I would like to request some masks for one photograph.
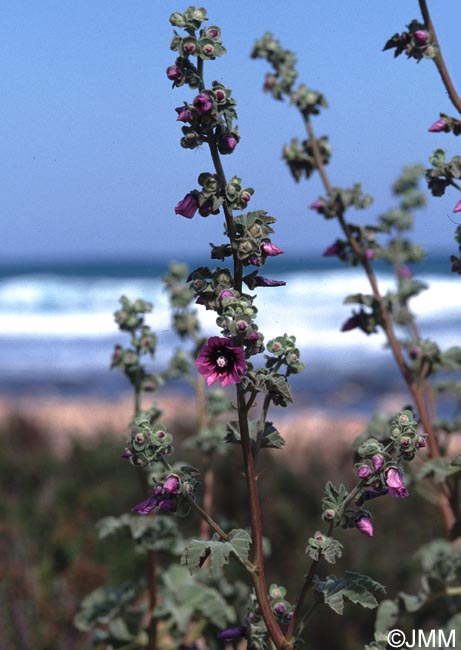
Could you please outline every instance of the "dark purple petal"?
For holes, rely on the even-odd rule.
[[[195,97],[193,101],[193,104],[196,109],[198,114],[201,115],[205,113],[210,111],[213,107],[213,100],[207,93],[201,93]]]
[[[179,201],[175,208],[175,213],[190,219],[194,216],[199,206],[198,201],[194,194],[189,193],[180,201]]]
[[[325,256],[337,256],[341,251],[341,250],[337,243],[335,243],[326,248],[322,255]]]
[[[256,275],[254,282],[254,286],[267,287],[272,287],[285,286],[287,281],[275,280],[263,277],[258,275],[257,277]]]
[[[265,255],[270,256],[276,256],[284,253],[284,251],[274,244],[268,239],[262,242],[261,246],[261,250]]]
[[[217,634],[217,638],[222,640],[231,641],[242,637],[246,635],[246,628],[241,626],[235,626],[237,627],[232,627],[221,631]]]
[[[154,510],[157,506],[158,502],[158,498],[155,496],[151,496],[151,497],[143,501],[131,508],[131,512],[136,512],[141,515],[147,515]]]
[[[356,316],[351,316],[348,320],[344,322],[341,328],[341,332],[349,331],[358,327],[359,324]]]

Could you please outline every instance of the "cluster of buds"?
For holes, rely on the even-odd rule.
[[[347,189],[339,188],[335,187],[331,189],[328,197],[320,197],[312,203],[309,207],[328,219],[344,215],[349,206],[359,210],[368,208],[372,202],[372,198],[369,194],[364,194],[360,184],[356,183],[351,188]]]
[[[356,253],[349,241],[346,241],[339,238],[324,250],[323,257],[336,257],[342,261],[353,265],[354,266],[360,263],[361,259],[368,261],[375,259],[381,256],[381,248],[376,241],[376,234],[373,229],[369,227],[357,226],[350,224],[349,229],[350,232],[357,242],[361,251],[363,251],[361,256]]]
[[[276,221],[275,218],[260,210],[240,215],[234,219],[236,232],[236,238],[233,244],[239,258],[245,266],[249,265],[262,266],[268,256],[275,256],[284,252],[270,242],[269,235],[273,233],[271,225]]]
[[[279,623],[283,626],[288,625],[293,616],[294,607],[285,599],[286,594],[286,590],[284,587],[273,584],[269,587],[269,595],[271,608]]]
[[[310,140],[304,140],[300,144],[298,138],[293,138],[289,144],[284,146],[282,152],[282,159],[286,162],[295,181],[299,182],[302,178],[304,174],[307,180],[317,168],[312,144]],[[328,164],[331,156],[332,150],[326,135],[316,139],[317,147],[320,153],[321,159],[324,165]]]
[[[234,175],[228,183],[225,189],[225,196],[227,204],[232,210],[244,210],[248,204],[254,192],[254,189],[250,187],[246,188],[242,188],[241,183],[241,178]]]
[[[214,81],[211,89],[205,89],[195,96],[191,104],[186,102],[175,109],[178,121],[186,123],[182,128],[183,135],[180,142],[183,148],[193,149],[213,138],[220,153],[225,155],[233,152],[240,139],[237,126],[232,125],[237,116],[235,108],[236,101],[231,97],[231,90]]]
[[[129,300],[126,296],[121,296],[119,301],[121,304],[121,309],[116,311],[114,314],[114,319],[120,330],[125,331],[134,332],[143,322],[143,318],[142,314],[148,313],[152,311],[152,304],[139,298],[133,302]]]
[[[180,56],[184,58],[191,56],[196,56],[203,60],[207,60],[214,59],[222,55],[226,52],[221,40],[221,31],[219,27],[215,26],[211,26],[201,29],[202,23],[208,20],[205,8],[196,8],[192,6],[182,13],[178,12],[174,12],[170,17],[170,24],[175,27],[182,28],[187,32],[187,36],[183,37],[179,36],[176,31],[170,47],[171,50],[179,52]],[[197,35],[197,30],[200,30]]]
[[[224,289],[219,295],[219,300],[217,324],[221,328],[224,335],[233,337],[239,344],[247,346],[247,355],[252,355],[262,350],[263,336],[258,330],[258,327],[254,321],[257,314],[257,309],[253,303],[253,297],[245,294],[241,294],[234,290],[228,289]]]
[[[253,188],[241,188],[241,179],[238,177],[233,177],[226,187],[222,189],[218,176],[207,172],[199,174],[198,183],[202,189],[189,192],[175,207],[175,212],[187,218],[192,218],[198,210],[201,216],[206,217],[210,214],[218,214],[220,208],[225,199],[228,206],[232,209],[240,210],[245,209],[254,192]]]
[[[318,115],[322,107],[329,107],[325,97],[322,93],[307,88],[304,84],[300,84],[296,91],[293,91],[290,96],[292,104],[295,104],[303,116],[307,118],[311,115]]]
[[[445,132],[445,133],[452,132],[456,136],[461,135],[461,122],[459,118],[451,117],[441,112],[439,119],[431,125],[428,129],[429,132],[436,132],[434,133]]]
[[[273,339],[267,343],[267,350],[272,356],[266,355],[266,368],[271,369],[275,367],[279,369],[284,365],[286,368],[286,375],[296,374],[302,371],[305,366],[300,360],[300,352],[296,345],[296,336],[284,334]]]
[[[407,27],[408,30],[400,34],[397,33],[386,42],[383,51],[391,49],[394,49],[394,57],[398,56],[404,52],[408,58],[413,58],[419,61],[424,58],[434,59],[438,52],[438,46],[432,37],[425,25],[416,20],[412,20]]]
[[[135,417],[132,426],[132,433],[131,440],[123,452],[123,456],[129,459],[132,464],[138,466],[146,466],[153,462],[157,462],[163,457],[173,452],[173,448],[172,444],[173,440],[172,436],[162,424],[155,424],[160,414],[158,410],[154,408],[142,412]]]
[[[445,152],[441,149],[437,149],[429,159],[433,167],[426,170],[425,177],[429,188],[433,196],[442,196],[445,192],[446,188],[455,183],[453,181],[461,178],[461,156],[454,156],[449,162],[446,161]],[[453,212],[461,211],[461,200],[455,206]]]
[[[426,446],[426,434],[417,433],[418,424],[414,419],[413,414],[411,410],[404,410],[398,415],[392,423],[390,433],[390,437],[398,450],[399,456],[402,460],[409,461],[413,460],[418,450]]]
[[[358,312],[354,311],[351,317],[344,322],[340,330],[344,332],[356,329],[361,329],[364,333],[369,334],[375,333],[378,327],[383,325],[381,305],[381,301],[371,294],[359,294],[348,295],[344,301],[345,304],[356,303],[367,307],[372,311],[366,311],[362,307]]]
[[[270,33],[265,33],[262,38],[256,41],[251,56],[253,58],[264,58],[272,64],[274,72],[266,75],[263,89],[266,92],[270,92],[275,99],[280,100],[286,95],[290,95],[293,85],[297,78],[297,73],[295,67],[296,63],[296,59],[292,52],[282,48],[278,40]]]
[[[153,357],[156,351],[157,337],[149,326],[144,324],[144,314],[152,310],[152,304],[140,299],[132,302],[123,295],[120,299],[122,308],[114,313],[114,317],[120,329],[131,333],[131,343],[132,347],[124,348],[120,345],[115,345],[111,360],[111,368],[122,371],[137,390],[148,392],[154,392],[161,383],[161,378],[148,373],[145,367],[141,363],[141,356],[146,354]]]

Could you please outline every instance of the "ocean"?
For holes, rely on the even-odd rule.
[[[0,393],[20,395],[115,395],[128,389],[126,380],[119,372],[109,370],[111,352],[115,343],[128,344],[128,336],[118,331],[112,318],[121,294],[133,299],[139,297],[153,302],[154,310],[147,320],[159,336],[158,352],[153,364],[154,371],[164,368],[173,350],[182,345],[171,329],[168,302],[161,280],[168,267],[168,262],[160,260],[69,261],[0,263]],[[306,369],[293,379],[294,390],[310,396],[313,402],[328,406],[330,399],[346,394],[345,401],[359,408],[363,400],[378,399],[381,394],[403,390],[403,385],[381,333],[369,336],[357,331],[340,332],[341,325],[351,314],[351,305],[344,305],[343,300],[347,294],[370,291],[360,270],[344,266],[334,259],[300,257],[288,259],[281,257],[270,261],[261,273],[265,276],[286,281],[286,287],[258,289],[256,304],[259,310],[258,323],[267,340],[282,333],[295,334]],[[459,276],[450,273],[448,255],[440,255],[416,268],[418,279],[426,281],[430,288],[411,302],[423,337],[436,340],[442,348],[460,344],[461,289]],[[213,314],[198,306],[201,323],[206,335],[218,335]],[[378,275],[382,292],[392,287],[393,279],[388,267],[378,264]],[[203,265],[204,260],[188,260],[190,269]],[[174,390],[186,390],[177,383]]]

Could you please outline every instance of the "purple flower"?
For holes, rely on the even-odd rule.
[[[270,287],[285,286],[286,282],[285,281],[269,279],[258,275],[254,279],[254,286],[266,287]]]
[[[195,97],[193,101],[193,104],[196,109],[198,114],[201,115],[204,113],[209,112],[213,107],[213,100],[207,93],[201,93]]]
[[[401,264],[398,268],[397,272],[400,279],[408,279],[412,277],[412,272],[410,268],[406,265]]]
[[[131,458],[133,454],[132,453],[131,451],[127,446],[123,451],[121,455],[123,458],[127,458],[127,459]]]
[[[136,512],[141,515],[147,515],[151,512],[157,507],[158,503],[158,498],[156,495],[152,495],[152,496],[131,508],[131,512]]]
[[[369,478],[372,473],[371,469],[366,465],[362,465],[358,468],[357,472],[357,476],[361,479],[365,479]]]
[[[172,65],[167,68],[167,72],[166,72],[168,79],[173,80],[171,81],[176,81],[180,79],[182,75],[182,72],[180,68],[176,65]]]
[[[187,122],[191,122],[192,118],[192,114],[190,110],[186,106],[183,106],[175,108],[175,110],[178,114],[177,121]]]
[[[231,154],[237,145],[239,140],[238,136],[234,134],[229,133],[224,135],[219,138],[217,143],[219,152],[222,154]]]
[[[198,201],[195,195],[191,193],[187,193],[181,201],[179,201],[175,208],[175,213],[190,219],[193,217],[199,206]]]
[[[456,204],[453,210],[453,213],[461,212],[461,200],[459,200]]]
[[[162,512],[168,512],[174,509],[174,508],[176,504],[176,500],[172,498],[162,498],[158,503],[157,505],[157,509]]]
[[[173,475],[168,476],[163,486],[162,492],[165,494],[177,494],[180,482],[178,476],[173,474]]]
[[[232,627],[221,631],[217,634],[217,639],[222,639],[226,641],[231,641],[242,637],[246,635],[246,628],[241,626]]]
[[[420,44],[424,44],[428,41],[429,37],[429,35],[427,31],[423,30],[416,30],[414,33],[415,38],[419,41]]]
[[[461,269],[461,267],[460,263],[458,259],[454,259],[452,262],[451,267],[451,272],[453,272],[460,273]]]
[[[207,342],[202,348],[195,362],[199,373],[205,377],[208,387],[218,379],[223,387],[233,383],[240,383],[242,377],[245,373],[246,369],[245,357],[243,348],[234,346],[232,338],[210,337]]]
[[[443,118],[439,119],[430,126],[428,130],[430,132],[439,132],[447,130],[448,125],[446,121]]]
[[[284,604],[283,603],[279,603],[274,607],[274,611],[278,614],[282,615],[286,612],[286,608]]]
[[[324,207],[322,202],[320,199],[316,199],[309,207],[309,208],[315,210],[320,213],[322,214],[324,211]]]
[[[369,518],[365,516],[361,516],[356,520],[355,525],[358,530],[362,533],[372,538],[374,533],[373,526]]]
[[[276,256],[281,254],[285,252],[284,251],[274,244],[268,239],[262,241],[261,247],[261,251],[267,256]]]
[[[341,328],[341,332],[349,331],[358,327],[359,325],[358,320],[356,316],[351,316],[348,320],[344,322]]]
[[[377,472],[383,467],[384,463],[385,462],[383,457],[379,454],[376,454],[371,458],[374,471]]]
[[[328,256],[336,256],[340,254],[341,250],[338,244],[336,243],[333,244],[326,248],[322,255],[327,257]]]
[[[364,255],[365,259],[369,261],[373,259],[374,255],[374,250],[369,248],[364,251]]]
[[[400,498],[405,498],[409,496],[409,494],[403,482],[402,476],[397,468],[391,467],[386,471],[385,478],[386,484],[389,488],[389,495]]]
[[[377,498],[385,495],[388,494],[389,490],[387,487],[383,487],[379,489],[373,489],[365,491],[363,494],[365,500],[369,500]]]

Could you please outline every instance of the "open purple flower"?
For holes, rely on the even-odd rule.
[[[193,101],[193,105],[196,109],[198,114],[201,115],[212,110],[213,106],[213,101],[209,94],[204,93],[200,93],[195,97]]]
[[[389,495],[400,498],[405,498],[409,496],[409,493],[404,484],[402,476],[400,472],[397,468],[391,467],[386,471],[385,478],[386,485],[389,487]]]
[[[355,527],[362,533],[370,537],[373,537],[374,532],[372,523],[369,518],[365,516],[360,516],[355,522]]]
[[[158,503],[158,497],[154,495],[136,505],[131,509],[132,512],[136,512],[141,515],[147,515],[151,512],[157,507]]]
[[[189,193],[180,201],[179,201],[175,208],[175,213],[190,219],[194,216],[199,206],[198,201],[194,194]]]
[[[214,337],[210,337],[207,342],[202,348],[195,362],[199,372],[205,377],[208,387],[218,379],[223,387],[233,383],[240,383],[242,377],[245,373],[246,369],[245,357],[243,349],[235,346],[231,338]]]

